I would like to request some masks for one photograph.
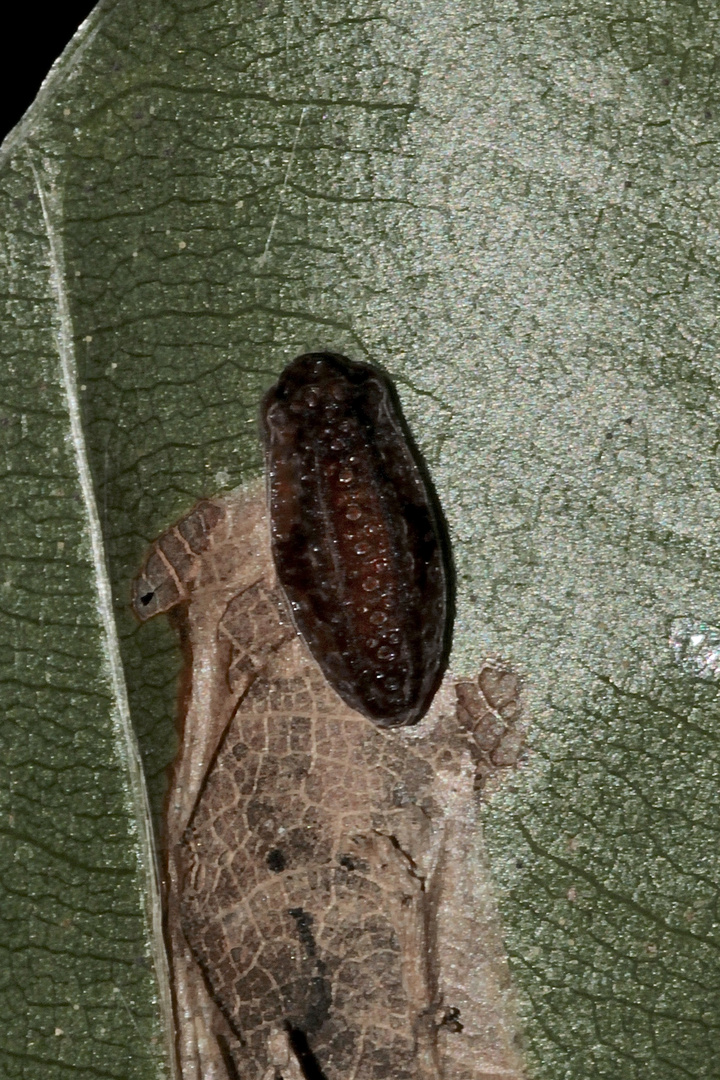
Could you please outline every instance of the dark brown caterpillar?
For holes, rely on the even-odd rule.
[[[298,628],[327,679],[347,704],[379,725],[391,727],[416,723],[424,715],[440,682],[447,660],[451,615],[451,573],[440,512],[422,472],[390,385],[374,367],[327,352],[299,356],[283,373],[263,401],[262,416],[265,438],[273,558]]]

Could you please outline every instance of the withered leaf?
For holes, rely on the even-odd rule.
[[[178,1052],[183,1080],[473,1080],[521,1077],[522,1067],[506,962],[484,863],[477,786],[516,762],[523,737],[515,677],[503,665],[486,663],[475,681],[445,680],[428,714],[416,727],[385,730],[346,705],[331,687],[293,625],[273,568],[264,493],[259,485],[203,502],[153,546],[135,583],[134,605],[139,617],[170,611],[181,632],[189,666],[184,685],[181,746],[173,773],[166,815],[166,924],[174,987]]]

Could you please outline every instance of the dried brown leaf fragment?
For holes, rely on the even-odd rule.
[[[264,492],[259,484],[201,504],[153,545],[135,586],[135,609],[152,586],[156,597],[173,595],[188,660],[181,720],[182,738],[166,808],[166,923],[175,994],[178,1056],[184,1080],[298,1080],[314,1076],[331,1080],[519,1080],[523,1073],[510,980],[483,850],[476,781],[512,767],[522,740],[515,676],[498,662],[486,663],[476,681],[446,679],[427,715],[414,727],[386,730],[350,708],[332,688],[293,625],[274,570]],[[187,550],[176,542],[192,534],[201,538]]]

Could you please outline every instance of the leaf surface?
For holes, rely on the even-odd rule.
[[[718,158],[717,17],[711,4],[516,4],[192,2],[102,2],[56,66],[32,110],[4,145],[0,186],[4,227],[1,257],[4,496],[2,866],[3,1075],[155,1077],[166,1070],[163,1009],[166,981],[159,954],[147,812],[131,736],[136,731],[156,816],[174,740],[172,721],[179,654],[163,626],[135,627],[128,610],[129,583],[149,542],[197,499],[258,473],[257,406],[280,368],[302,350],[326,348],[382,363],[395,381],[407,419],[426,457],[450,526],[459,582],[453,668],[471,674],[487,654],[502,653],[524,672],[533,728],[529,764],[486,807],[486,832],[534,1076],[645,1080],[715,1076],[718,1058],[718,704],[714,668],[691,658],[699,626],[718,626]],[[678,625],[686,643],[669,646]]]

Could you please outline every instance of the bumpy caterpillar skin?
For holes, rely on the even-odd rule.
[[[294,621],[329,682],[348,705],[384,728],[415,724],[425,713],[441,680],[447,661],[452,602],[449,560],[439,509],[425,480],[389,384],[375,368],[328,352],[301,355],[287,368],[263,401],[262,418],[265,438],[272,549],[278,577],[290,603]]]

